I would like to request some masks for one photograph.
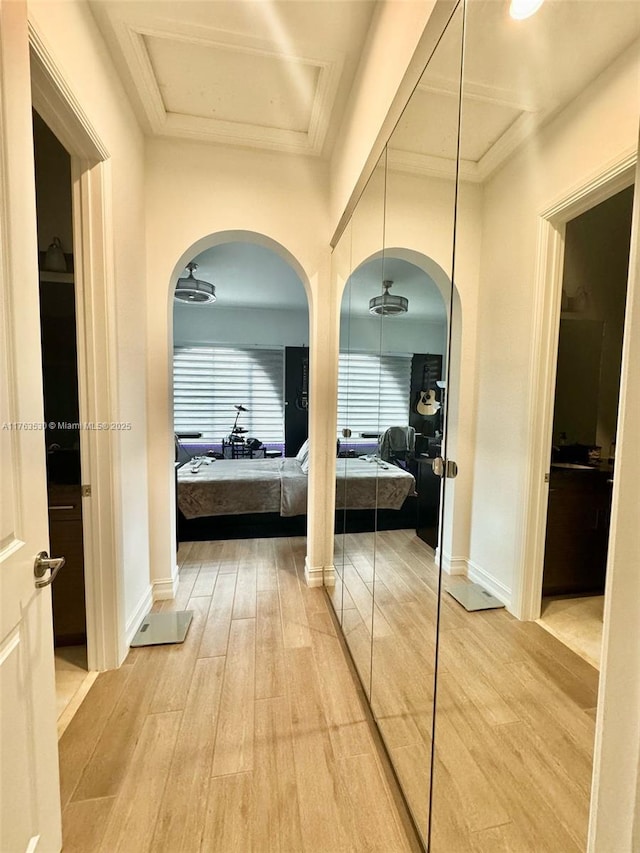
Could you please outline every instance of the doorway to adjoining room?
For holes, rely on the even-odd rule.
[[[553,423],[553,431],[540,624],[591,664],[600,667],[608,539],[615,464],[616,433],[634,189],[632,185],[567,223]]]

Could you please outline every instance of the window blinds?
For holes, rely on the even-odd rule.
[[[407,425],[409,418],[411,371],[411,355],[384,355],[352,352],[339,354],[338,399],[338,436],[344,427],[352,431],[352,439],[357,439],[363,432],[378,433],[390,426]]]
[[[242,404],[249,410],[240,414],[238,425],[249,430],[245,435],[257,438],[263,442],[284,442],[284,348],[265,348],[206,346],[175,347],[174,354],[174,423],[176,432],[201,432],[204,438],[220,441],[229,434],[236,415],[235,404]]]

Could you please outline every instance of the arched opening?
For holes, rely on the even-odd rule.
[[[415,455],[440,455],[444,424],[447,367],[449,359],[458,371],[460,337],[459,298],[448,277],[434,260],[417,251],[400,247],[392,247],[371,255],[357,264],[345,284],[341,306],[340,341],[340,367],[338,397],[338,436],[341,457],[360,457],[378,453],[380,435],[389,427],[406,426],[415,438]],[[400,513],[383,513],[379,510],[367,520],[344,519],[344,530],[371,530],[402,526],[415,527],[415,505],[407,499]],[[370,313],[370,300],[381,292],[381,281],[393,283],[390,291],[408,300],[408,310],[400,316],[377,316]],[[449,322],[452,315],[454,324],[451,337],[453,353],[449,353]],[[433,535],[437,533],[438,506],[433,511]],[[457,403],[449,402],[449,412],[457,415]],[[342,501],[347,507],[351,501],[347,498]],[[343,525],[338,517],[338,530]]]
[[[306,534],[307,467],[302,464],[308,437],[309,371],[309,333],[308,280],[301,266],[284,247],[263,235],[244,231],[227,231],[204,237],[183,254],[172,275],[170,317],[173,356],[172,387],[172,413],[176,443],[176,508],[178,542],[300,535]]]

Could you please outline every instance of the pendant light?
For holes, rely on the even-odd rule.
[[[384,292],[370,300],[369,305],[369,313],[377,315],[388,316],[399,315],[408,311],[408,300],[406,297],[390,294],[389,291],[394,281],[386,279],[383,283]]]
[[[190,262],[185,266],[189,273],[187,277],[179,278],[175,290],[175,299],[188,303],[195,304],[199,304],[212,303],[216,301],[216,297],[215,286],[209,282],[195,278],[193,272],[199,265],[194,262]]]

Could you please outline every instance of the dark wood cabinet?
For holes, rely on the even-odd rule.
[[[438,545],[438,537],[441,479],[434,474],[432,466],[433,458],[419,457],[416,461],[416,489],[418,494],[417,503],[417,526],[416,531],[418,536],[435,550]]]
[[[543,595],[602,593],[604,589],[610,517],[612,475],[610,471],[583,467],[551,466],[546,535],[543,583]]]
[[[86,619],[83,544],[81,485],[49,485],[49,515],[50,555],[55,556],[65,556],[65,563],[51,587],[53,606],[54,641],[57,646],[80,644],[86,642]]]

